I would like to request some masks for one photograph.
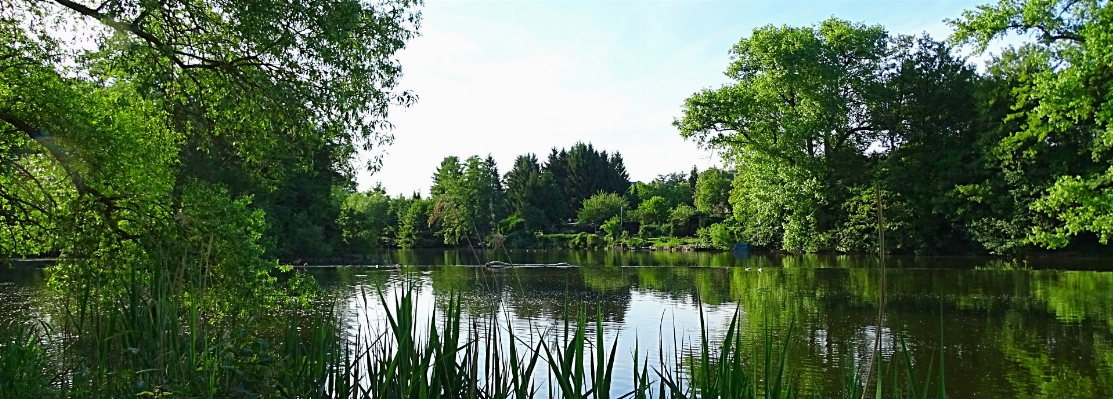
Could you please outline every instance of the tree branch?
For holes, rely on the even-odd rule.
[[[48,137],[39,130],[5,110],[0,110],[0,119],[26,134],[31,139],[42,145],[61,166],[75,187],[79,195],[88,195],[105,206],[104,215],[114,230],[124,239],[135,239],[139,237],[123,231],[115,224],[115,212],[119,207],[116,202],[117,198],[106,195],[97,189],[86,184],[83,177],[73,166],[71,160],[64,150],[59,147]]]
[[[73,169],[68,155],[51,140],[39,131],[24,121],[4,110],[0,110],[0,120],[6,122],[20,131],[24,132],[29,138],[43,146],[55,159],[62,167],[79,193],[91,192],[99,196],[99,192],[87,186],[83,178],[80,173]]]

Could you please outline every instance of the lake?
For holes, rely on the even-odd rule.
[[[457,294],[467,316],[484,324],[496,317],[501,326],[510,325],[520,337],[551,336],[563,328],[565,318],[584,312],[593,323],[598,313],[608,347],[617,338],[615,392],[629,391],[635,345],[654,364],[660,353],[675,354],[673,341],[683,354],[699,333],[701,311],[711,337],[720,337],[736,314],[748,344],[760,346],[767,335],[779,342],[788,336],[789,373],[800,388],[834,395],[856,363],[861,370],[869,361],[875,337],[880,333],[883,357],[905,349],[918,370],[944,363],[949,398],[1113,398],[1113,272],[1113,259],[1042,259],[1013,261],[997,258],[949,257],[889,257],[884,265],[885,311],[879,328],[877,320],[883,273],[876,257],[850,256],[735,254],[714,252],[510,251],[488,254],[466,251],[392,251],[367,258],[367,265],[405,265],[402,269],[366,267],[306,268],[327,291],[341,299],[351,325],[371,329],[382,320],[382,304],[363,297],[382,289],[388,299],[405,286],[415,290],[419,312],[426,316]],[[48,296],[42,271],[24,267],[0,270],[0,319],[39,310]],[[491,269],[475,266],[489,259],[526,263],[569,263],[580,267]]]

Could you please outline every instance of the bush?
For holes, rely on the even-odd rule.
[[[583,201],[583,204],[577,216],[578,223],[585,224],[597,225],[608,219],[619,215],[628,205],[627,200],[623,197],[613,193],[598,193]]]
[[[740,240],[739,228],[733,223],[731,223],[732,219],[719,223],[715,223],[708,227],[697,229],[697,237],[703,242],[717,249],[728,250],[732,248]]]
[[[595,248],[600,246],[600,237],[596,234],[590,234],[586,236],[585,245],[586,243],[586,248]]]
[[[575,236],[575,234],[566,234],[554,233],[552,234],[537,234],[535,237],[538,246],[542,248],[571,248],[571,244],[570,242]]]
[[[667,226],[664,226],[646,223],[642,223],[639,227],[638,235],[643,238],[658,237],[666,235],[667,230]]]
[[[582,232],[573,236],[573,237],[568,243],[568,247],[572,249],[589,249],[598,247],[601,242],[600,238],[597,234],[587,233],[582,233]]]
[[[619,217],[615,216],[605,222],[600,228],[606,233],[606,238],[613,241],[618,239],[620,234],[625,231],[622,228],[622,223]]]

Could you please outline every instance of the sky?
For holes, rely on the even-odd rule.
[[[426,0],[420,32],[397,56],[404,71],[398,89],[413,91],[420,99],[409,108],[393,107],[388,118],[393,125],[394,144],[375,150],[382,155],[383,167],[373,174],[362,170],[356,177],[362,191],[381,183],[390,195],[427,194],[434,173],[444,156],[493,156],[504,175],[518,155],[535,152],[542,162],[552,147],[567,148],[578,142],[590,142],[598,149],[622,153],[631,181],[649,181],[659,175],[723,165],[717,155],[681,138],[671,122],[680,116],[683,100],[701,89],[719,87],[730,82],[723,74],[731,60],[727,50],[757,27],[768,25],[810,26],[831,17],[883,26],[892,34],[927,34],[944,40],[952,30],[944,21],[987,1],[450,1]]]

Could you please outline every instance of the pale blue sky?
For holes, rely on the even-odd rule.
[[[951,32],[943,21],[986,1],[446,1],[427,0],[420,36],[398,55],[405,73],[399,88],[414,91],[420,99],[409,109],[393,109],[389,120],[396,125],[394,145],[384,148],[383,168],[373,176],[363,171],[358,178],[362,190],[381,182],[391,194],[427,193],[435,168],[445,156],[494,155],[501,173],[508,171],[516,155],[533,152],[543,160],[551,147],[568,147],[578,141],[591,142],[596,148],[621,152],[632,180],[648,181],[661,174],[719,165],[721,161],[714,155],[681,138],[671,124],[686,97],[702,88],[717,87],[729,81],[722,75],[729,62],[728,49],[755,27],[767,25],[811,25],[830,17],[884,26],[890,33],[915,34],[926,32],[941,40]]]

